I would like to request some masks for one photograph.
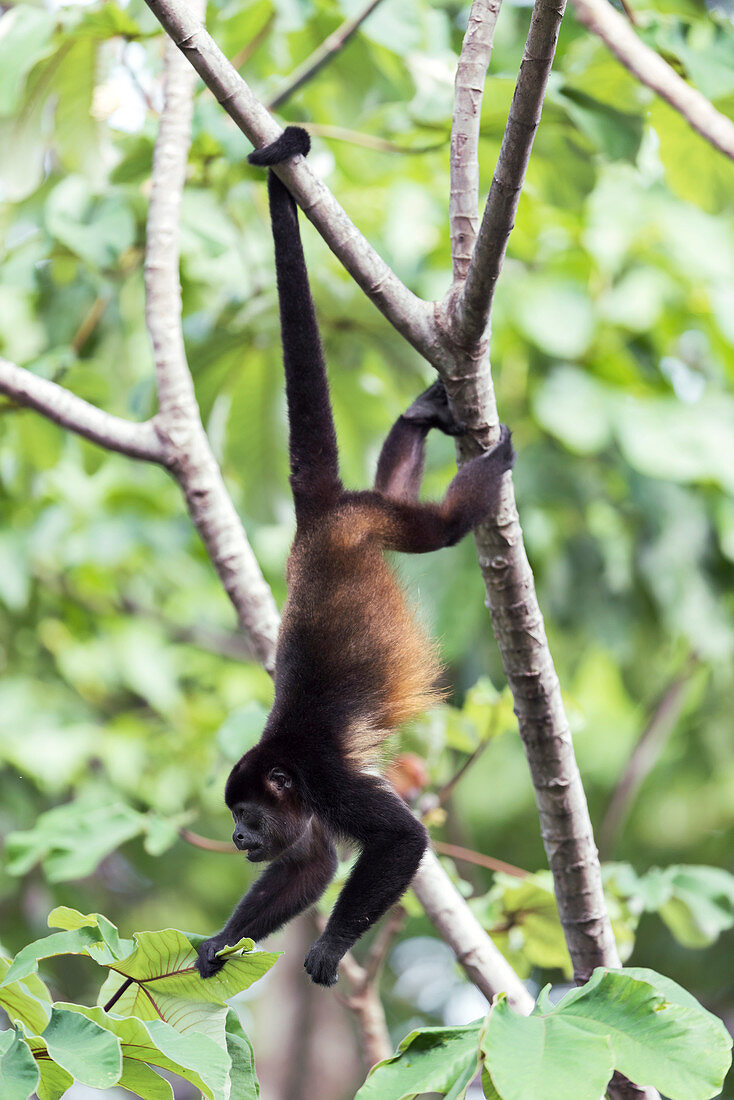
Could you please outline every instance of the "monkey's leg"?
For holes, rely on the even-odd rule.
[[[398,419],[387,436],[379,457],[374,487],[378,491],[396,500],[417,500],[423,475],[425,439],[430,429],[435,428],[449,435],[457,435],[463,433],[464,427],[454,420],[449,408],[446,392],[442,381],[438,380],[422,393]]]
[[[509,430],[503,426],[500,440],[492,449],[466,463],[459,471],[450,484],[444,501],[440,503],[421,503],[402,500],[383,499],[383,507],[386,520],[384,539],[387,548],[410,553],[423,553],[454,544],[496,509],[504,473],[512,467],[515,458]]]
[[[362,848],[361,853],[335,905],[324,931],[308,952],[304,966],[314,982],[327,986],[336,983],[338,962],[360,936],[400,898],[409,885],[417,869],[428,842],[425,829],[398,797],[373,776],[352,774],[339,778],[339,786],[345,785],[339,803],[338,818],[331,822],[341,832],[354,838]]]

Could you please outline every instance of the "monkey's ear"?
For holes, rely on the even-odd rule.
[[[268,784],[275,793],[280,794],[285,790],[289,789],[292,785],[292,780],[290,776],[280,768],[272,768],[268,774],[267,778]]]

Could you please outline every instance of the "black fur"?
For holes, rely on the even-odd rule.
[[[435,383],[411,405],[389,434],[379,460],[374,491],[346,492],[339,481],[337,448],[324,361],[302,249],[295,202],[273,172],[268,173],[290,430],[291,479],[298,527],[288,567],[289,593],[277,646],[274,704],[260,742],[233,767],[224,795],[235,822],[234,842],[253,862],[272,861],[241,901],[220,934],[201,944],[197,966],[204,978],[221,968],[215,952],[245,936],[260,939],[318,900],[335,872],[335,839],[354,842],[361,852],[324,931],[308,953],[304,965],[315,983],[334,984],[339,961],[352,944],[406,891],[427,845],[426,830],[382,779],[363,771],[371,750],[392,728],[439,697],[434,684],[439,669],[431,645],[416,625],[382,556],[385,548],[420,553],[453,544],[497,507],[503,476],[515,461],[509,431],[504,427],[498,446],[462,466],[441,503],[418,502],[426,435],[432,427],[454,436],[463,430],[453,419],[442,383]],[[290,126],[278,141],[249,157],[253,163],[270,165],[309,150],[308,134]]]

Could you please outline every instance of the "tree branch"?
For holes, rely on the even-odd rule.
[[[697,667],[696,657],[690,657],[683,668],[671,681],[657,702],[634,748],[610,801],[599,831],[600,839],[600,848],[606,859],[610,858],[617,838],[626,820],[639,788],[654,766],[677,723],[685,703],[691,679]]]
[[[419,351],[428,357],[435,344],[432,304],[424,302],[408,290],[357,229],[325,185],[313,174],[304,158],[297,158],[275,169],[318,232],[365,293],[403,336]],[[148,6],[171,38],[190,62],[230,116],[254,145],[260,146],[276,139],[281,131],[274,120],[227,59],[193,13],[188,12],[181,0],[145,0]]]
[[[519,200],[534,139],[540,120],[543,102],[550,73],[562,17],[565,9],[565,0],[535,0],[530,26],[498,159],[478,236],[454,319],[463,343],[480,340],[487,329],[495,287],[501,269]]]
[[[473,0],[457,68],[451,138],[449,215],[452,259],[454,280],[462,280],[466,277],[477,234],[479,177],[478,144],[484,84],[491,56],[494,32],[502,0]]]
[[[183,342],[179,274],[178,222],[190,140],[194,73],[169,40],[166,47],[165,97],[155,148],[145,258],[146,320],[153,347],[160,409],[155,422],[165,449],[166,464],[182,488],[191,518],[260,661],[273,671],[277,613],[271,592],[263,577],[221,475],[202,424]]]
[[[336,30],[323,41],[319,47],[295,69],[277,92],[265,104],[269,111],[276,110],[292,95],[320,71],[324,67],[344,48],[362,24],[382,0],[368,0],[353,17],[343,22]]]
[[[658,54],[639,38],[627,20],[605,0],[572,0],[580,22],[600,38],[607,47],[630,73],[664,99],[707,141],[730,159],[734,159],[734,122],[718,111],[703,94],[689,84]]]
[[[161,464],[165,462],[165,451],[157,434],[154,420],[136,423],[102,411],[54,382],[40,377],[0,357],[0,390],[20,406],[30,407],[52,421],[101,446],[128,456]]]
[[[510,1005],[518,1012],[529,1014],[534,1006],[534,999],[515,972],[481,926],[441,866],[434,852],[429,848],[411,885],[429,918],[441,936],[451,947],[470,981],[491,1001],[496,993],[505,992]]]

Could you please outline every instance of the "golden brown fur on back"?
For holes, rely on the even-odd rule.
[[[320,700],[340,698],[345,716],[344,729],[340,736],[345,753],[354,762],[365,763],[393,728],[437,702],[443,695],[436,685],[441,668],[434,645],[419,626],[381,550],[388,541],[387,518],[374,499],[375,494],[350,494],[336,507],[297,535],[288,565],[289,592],[278,644],[278,665],[287,667],[289,686]]]

